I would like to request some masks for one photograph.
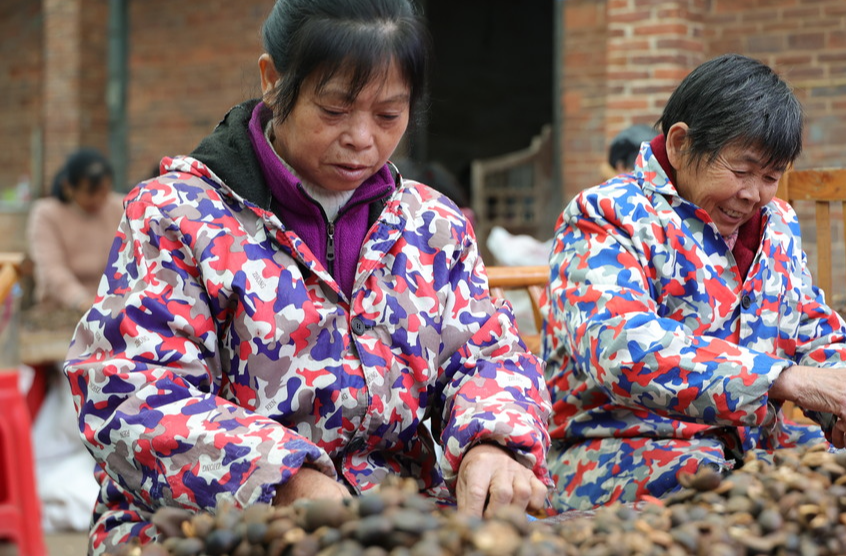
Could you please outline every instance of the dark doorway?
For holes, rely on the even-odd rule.
[[[530,2],[517,2],[513,0],[424,0],[423,5],[434,41],[435,61],[431,82],[431,105],[428,122],[411,149],[412,157],[419,161],[439,161],[456,176],[469,196],[469,167],[473,159],[500,155],[527,147],[533,137],[539,134],[542,126],[553,122],[554,0],[534,0]]]

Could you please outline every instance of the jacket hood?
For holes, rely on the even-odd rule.
[[[230,109],[211,134],[202,140],[190,156],[203,163],[224,183],[238,195],[260,207],[268,207],[271,199],[271,195],[249,137],[248,126],[254,108],[261,99],[252,99]]]

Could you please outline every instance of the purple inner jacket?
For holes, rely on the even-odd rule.
[[[250,138],[267,184],[276,203],[275,209],[286,228],[297,234],[306,244],[320,262],[331,271],[341,290],[349,299],[353,288],[357,264],[362,245],[369,228],[369,203],[389,195],[395,187],[392,173],[387,165],[360,185],[347,203],[340,211],[334,223],[335,260],[331,269],[327,260],[328,223],[321,206],[306,193],[299,181],[280,160],[265,136],[264,129],[272,115],[270,110],[261,102],[254,108],[249,125]]]

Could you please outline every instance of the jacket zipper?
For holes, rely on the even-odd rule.
[[[335,229],[334,222],[327,222],[327,234],[326,253],[327,269],[330,275],[334,277],[334,268],[335,252],[334,235]]]
[[[334,222],[338,219],[346,212],[354,206],[358,206],[362,204],[369,204],[380,198],[383,194],[377,194],[366,199],[361,200],[352,205],[348,204],[341,208],[335,218],[335,221],[329,221],[325,211],[319,203],[305,194],[310,202],[318,208],[327,226],[326,251],[327,272],[334,278],[335,244],[334,239],[335,227]],[[301,183],[296,186],[304,193],[306,193]]]

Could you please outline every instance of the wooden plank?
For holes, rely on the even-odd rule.
[[[789,191],[789,199],[794,200],[810,200],[831,202],[846,200],[846,169],[822,169],[818,170],[804,170],[791,172],[788,178],[787,186]]]
[[[491,288],[505,288],[526,287],[530,285],[546,286],[550,271],[548,266],[540,266],[520,266],[516,267],[502,266],[491,266],[487,268],[489,283]]]
[[[827,295],[831,295],[832,291],[832,243],[830,209],[829,202],[816,202],[816,220],[817,252],[817,269],[815,279],[816,283]]]

